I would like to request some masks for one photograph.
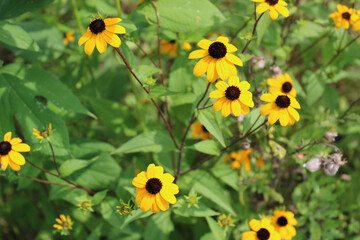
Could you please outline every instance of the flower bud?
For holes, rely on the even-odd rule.
[[[276,78],[280,76],[282,73],[282,72],[279,66],[275,65],[273,66],[271,66],[270,69],[270,73],[272,78]]]
[[[265,58],[263,57],[256,57],[254,56],[251,60],[251,61],[253,65],[253,67],[255,70],[259,69],[263,69],[265,66]]]
[[[336,137],[338,136],[338,133],[337,132],[333,132],[329,131],[325,133],[324,137],[327,141],[332,142],[334,142]]]
[[[324,164],[324,171],[327,175],[332,176],[333,176],[336,174],[340,167],[341,166],[346,164],[346,161],[342,161],[342,154],[338,153],[334,153],[334,154],[329,155],[328,160],[327,158]]]
[[[313,172],[320,170],[325,159],[324,158],[322,155],[316,155],[316,156],[310,159],[307,163],[303,164],[303,167],[307,169],[308,171]]]

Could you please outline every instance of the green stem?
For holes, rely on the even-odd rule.
[[[120,18],[122,14],[121,5],[121,0],[116,0],[116,5],[118,13],[118,15]]]
[[[79,31],[82,35],[84,33],[84,29],[81,22],[79,15],[77,6],[76,1],[77,0],[71,0],[71,3],[75,17]]]

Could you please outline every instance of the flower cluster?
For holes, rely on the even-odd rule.
[[[252,219],[249,224],[252,231],[245,232],[242,236],[242,240],[279,240],[284,239],[291,240],[296,234],[296,229],[293,227],[298,224],[292,212],[288,211],[275,210],[272,216],[268,217],[264,217],[260,220]]]

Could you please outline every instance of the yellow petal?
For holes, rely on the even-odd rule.
[[[156,177],[155,172],[155,164],[149,164],[147,168],[147,172],[146,173],[147,179],[155,178]]]
[[[225,101],[227,101],[227,98],[225,97],[223,97],[218,99],[214,102],[213,107],[214,111],[220,111],[222,108]]]
[[[274,103],[267,103],[269,104],[265,104],[260,110],[260,114],[264,116],[268,115],[273,111],[277,110],[277,105]]]
[[[210,63],[212,59],[213,58],[209,56],[207,57],[206,57],[202,59],[198,62],[197,63],[194,68],[193,70],[193,74],[197,77],[201,76],[203,74],[207,71],[209,63]]]
[[[216,69],[216,63],[217,59],[212,59],[209,64],[208,66],[207,73],[207,79],[209,82],[213,82],[217,80],[218,79],[218,75]]]
[[[256,11],[259,15],[260,14],[268,10],[269,8],[269,4],[265,2],[260,4],[259,4],[256,9]]]
[[[243,66],[243,63],[240,58],[234,55],[235,54],[227,53],[226,56],[225,56],[228,61],[239,66]]]
[[[278,3],[279,4],[283,6],[287,6],[288,5],[285,1],[281,0],[279,0]]]
[[[229,41],[229,39],[228,38],[223,36],[219,36],[216,40],[217,42],[221,42],[226,45]]]
[[[292,108],[300,109],[301,108],[300,105],[297,100],[293,97],[289,95],[287,95],[290,99],[290,106],[294,107]]]
[[[231,102],[231,109],[233,113],[236,117],[240,116],[241,112],[241,108],[240,104],[238,100],[235,100]]]
[[[272,20],[276,20],[278,17],[278,12],[274,10],[270,10],[269,13],[270,17]]]
[[[144,188],[141,189],[137,188],[136,191],[136,196],[135,200],[139,207],[140,207],[141,203],[142,200],[145,195],[148,194],[147,190]]]
[[[163,187],[160,192],[161,197],[168,202],[172,204],[175,204],[176,203],[176,199],[174,195],[169,191],[165,188]]]
[[[140,209],[145,212],[149,210],[150,210],[150,209],[152,205],[155,200],[155,196],[152,194],[148,193],[143,196],[140,206]]]
[[[86,54],[89,55],[91,55],[95,47],[96,39],[96,35],[95,35],[92,37],[87,41],[86,41],[84,49]]]
[[[118,34],[124,34],[126,33],[126,29],[123,27],[119,25],[111,25],[107,26],[104,28],[110,32]]]
[[[144,171],[140,172],[134,179],[133,178],[132,185],[138,188],[144,188],[148,179],[147,179],[146,175]]]
[[[223,91],[217,90],[215,90],[211,92],[209,96],[211,98],[220,98],[225,96],[225,92]]]
[[[1,166],[3,171],[4,171],[6,170],[9,163],[9,156],[7,155],[3,156],[1,156]]]
[[[15,171],[19,171],[21,169],[19,165],[18,165],[12,161],[9,161],[9,165],[12,170]]]
[[[217,59],[216,66],[216,70],[219,76],[222,80],[226,80],[229,76],[229,69],[227,63],[225,59],[219,59],[218,61]]]
[[[213,42],[207,39],[202,39],[204,40],[199,41],[197,45],[201,48],[204,49],[208,50],[209,47]]]
[[[155,200],[157,205],[158,205],[158,206],[162,211],[166,211],[169,207],[169,203],[164,199],[162,198],[160,194],[156,194]]]
[[[246,81],[242,81],[239,83],[239,87],[242,92],[244,91],[248,91],[250,89],[251,85]]]
[[[300,117],[299,114],[293,107],[289,106],[287,109],[290,115],[297,121],[299,121]]]
[[[122,21],[122,19],[118,18],[106,18],[104,21],[104,22],[106,26],[108,25],[112,25]]]
[[[159,179],[163,176],[164,171],[163,167],[159,166],[155,166],[155,177]]]
[[[260,100],[267,102],[275,102],[275,101],[277,97],[276,95],[266,93],[264,94],[260,97]]]
[[[241,240],[255,240],[259,239],[257,237],[257,233],[253,231],[248,231],[244,233],[243,232]],[[255,0],[251,0],[253,1]]]
[[[91,38],[95,36],[92,36],[96,34],[93,34],[90,30],[90,28],[88,28],[85,34],[79,39],[78,44],[80,46],[90,39]]]
[[[279,112],[277,109],[276,111],[272,111],[269,116],[268,119],[269,124],[274,124],[279,118]]]
[[[241,107],[241,112],[243,115],[247,115],[250,111],[250,108],[242,103],[240,101]]]
[[[30,150],[30,146],[24,143],[19,143],[21,144],[14,145],[12,146],[12,150],[19,152],[29,152]]]
[[[160,211],[160,209],[156,202],[157,201],[153,201],[153,205],[152,203],[150,210],[151,210],[151,212],[155,213],[159,213]]]
[[[250,228],[254,231],[256,232],[257,231],[261,228],[261,225],[259,220],[253,219],[249,222],[249,224]]]
[[[228,64],[227,63],[229,70],[229,76],[237,76],[237,70],[234,64],[229,62],[230,61],[226,60]]]
[[[119,47],[121,45],[121,41],[120,39],[117,35],[106,30],[105,30],[101,33],[102,35],[102,36],[108,44],[114,47]]]
[[[285,17],[288,17],[289,15],[289,10],[284,6],[277,4],[276,6],[275,4],[275,9],[282,15]]]
[[[11,140],[12,133],[11,132],[7,132],[4,136],[4,141],[10,142]]]
[[[222,107],[222,111],[221,112],[222,116],[226,117],[230,115],[231,111],[231,101],[228,100],[224,102]]]
[[[237,51],[238,50],[233,44],[227,43],[226,45],[227,53],[232,53]]]
[[[172,183],[175,179],[171,174],[167,173],[166,173],[162,176],[161,180],[162,182],[167,183]]]
[[[234,86],[238,87],[239,83],[239,77],[235,76],[230,76],[228,82],[229,86]]]
[[[14,138],[10,140],[10,144],[13,146],[18,144],[22,142],[22,139],[18,138]]]
[[[287,126],[289,122],[289,115],[287,110],[285,109],[281,109],[279,113],[279,117],[281,126]]]
[[[229,86],[226,82],[220,81],[216,83],[215,86],[216,88],[222,91],[226,91]]]
[[[209,55],[208,50],[202,49],[201,50],[197,50],[193,51],[190,53],[188,58],[191,59],[196,59],[205,57],[205,56]]]
[[[96,37],[96,47],[101,55],[103,53],[105,52],[107,48],[107,44],[105,40],[103,39],[102,34],[98,34]]]
[[[248,93],[250,94],[245,94],[241,93],[240,96],[240,101],[244,104],[250,107],[253,107],[254,105],[254,103],[252,99],[252,95],[249,91]]]

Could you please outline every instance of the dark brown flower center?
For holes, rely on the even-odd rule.
[[[265,240],[269,239],[270,235],[269,231],[267,229],[263,228],[261,228],[261,229],[257,231],[257,238],[260,240]]]
[[[285,82],[282,86],[282,91],[286,93],[290,92],[292,89],[292,84],[289,82]]]
[[[351,15],[349,12],[345,12],[342,14],[342,18],[348,20],[350,19]]]
[[[90,24],[89,27],[92,33],[96,34],[100,33],[105,30],[105,22],[101,19],[97,19],[93,20]]]
[[[148,180],[145,187],[148,192],[152,194],[157,194],[162,188],[162,182],[157,178],[152,178]]]
[[[10,143],[6,141],[4,141],[0,143],[0,155],[6,155],[11,151],[12,147]]]
[[[174,44],[175,42],[175,40],[173,40],[169,41],[169,42]]]
[[[225,97],[229,99],[230,100],[235,100],[239,98],[241,92],[238,87],[234,86],[231,86],[227,88],[225,92]]]
[[[286,107],[290,106],[290,98],[288,96],[284,95],[281,95],[277,97],[275,102],[278,107],[283,108],[288,108]]]
[[[274,5],[278,3],[278,0],[266,0],[266,2],[270,5]]]
[[[277,221],[277,224],[280,226],[286,226],[288,223],[287,219],[284,217],[279,217]]]
[[[227,48],[226,47],[223,43],[219,42],[215,42],[211,44],[208,50],[211,57],[219,59],[224,57],[225,56],[227,52]]]
[[[204,125],[203,127],[202,125],[202,130],[205,132],[209,132]]]

